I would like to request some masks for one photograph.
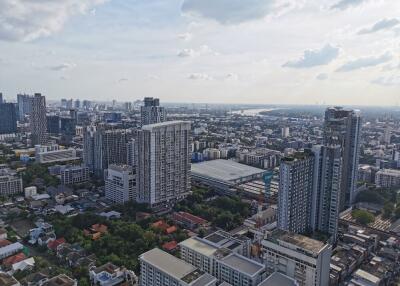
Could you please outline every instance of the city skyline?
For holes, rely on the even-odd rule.
[[[400,76],[399,48],[400,22],[396,13],[400,8],[400,4],[393,1],[340,0],[274,1],[252,0],[248,2],[217,0],[136,1],[130,4],[120,0],[90,0],[80,1],[66,0],[49,3],[45,1],[33,4],[23,0],[13,1],[6,0],[0,3],[0,17],[4,19],[0,25],[0,84],[5,100],[15,100],[17,93],[42,93],[48,101],[70,98],[105,100],[114,98],[121,102],[132,101],[148,96],[158,97],[165,102],[292,104],[361,105],[382,105],[393,106],[399,104]]]

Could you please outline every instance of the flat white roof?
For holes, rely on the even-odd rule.
[[[197,269],[190,264],[183,261],[157,248],[155,248],[141,255],[140,259],[150,264],[178,280],[182,279],[183,277]]]
[[[210,256],[211,256],[216,252],[217,248],[202,241],[194,237],[195,238],[190,238],[185,240],[180,243],[179,244],[179,245],[187,247],[194,250],[195,251],[209,257]]]
[[[237,270],[252,277],[260,272],[265,269],[264,265],[246,258],[246,257],[240,255],[236,253],[233,253],[221,259],[222,262],[233,269]]]

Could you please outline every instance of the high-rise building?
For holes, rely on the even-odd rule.
[[[297,234],[280,230],[276,230],[267,236],[261,243],[264,255],[264,259],[266,266],[267,273],[270,274],[277,272],[284,274],[296,280],[300,286],[324,286],[329,285],[330,271],[330,262],[332,250],[331,245]]]
[[[278,227],[280,229],[297,233],[303,233],[312,230],[311,221],[311,214],[313,189],[314,154],[310,150],[306,150],[303,152],[297,152],[290,156],[282,158],[280,168],[280,178],[278,198]]]
[[[32,111],[32,97],[26,94],[19,94],[17,95],[18,113],[19,117],[18,115],[20,121],[23,121],[25,117],[25,115],[30,115]]]
[[[22,188],[23,183],[21,178],[19,177],[15,171],[8,169],[4,168],[6,169],[0,169],[0,196],[7,196],[22,193],[23,191],[23,186]]]
[[[136,167],[136,162],[137,160],[135,152],[136,146],[136,141],[135,139],[131,139],[127,144],[127,164],[133,167]]]
[[[58,135],[60,132],[60,116],[58,115],[49,115],[46,117],[47,123],[47,130],[49,134],[51,134]]]
[[[4,94],[0,93],[0,104],[4,103],[3,102],[3,95]]]
[[[137,200],[143,203],[147,203],[152,207],[171,205],[185,197],[190,190],[190,132],[191,128],[190,122],[180,121],[170,121],[168,122],[146,125],[138,132],[137,141],[137,191],[138,195]]]
[[[46,108],[46,102],[45,97],[38,93],[36,93],[32,99],[32,111],[30,117],[30,122],[32,145],[41,144],[47,144],[47,131]]]
[[[166,120],[166,112],[164,107],[160,107],[160,103],[159,99],[150,97],[146,97],[145,99],[144,97],[144,106],[141,107],[141,126],[145,125],[158,123],[163,122]]]
[[[125,165],[121,165],[111,164],[105,172],[104,179],[105,177],[105,197],[111,201],[118,204],[123,204],[129,201],[133,201],[136,197],[135,190],[135,175],[131,166]]]
[[[97,128],[93,126],[87,126],[83,133],[84,140],[83,141],[84,148],[83,149],[83,160],[86,166],[99,177],[104,175],[104,170],[107,169],[110,164],[127,164],[128,159],[127,150],[128,143],[132,136],[132,132],[129,130],[121,129],[111,130],[107,130],[103,128]]]
[[[342,167],[342,155],[340,146],[336,145],[336,146],[313,146],[313,152],[315,156],[314,169],[314,180],[312,204],[311,223],[314,229],[330,235],[332,243],[336,241],[337,235],[340,206],[341,179]]]
[[[0,103],[0,134],[7,134],[16,133],[17,131],[17,118],[15,104],[13,103]]]
[[[341,146],[342,150],[343,165],[341,177],[341,187],[340,210],[342,210],[349,206],[353,203],[355,196],[355,191],[358,175],[357,176],[358,170],[360,146],[361,120],[361,116],[359,110],[349,110],[338,107],[327,108],[325,113],[324,136],[324,145],[327,146],[337,145]]]

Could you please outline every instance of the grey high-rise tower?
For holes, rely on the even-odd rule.
[[[137,164],[136,172],[137,176],[137,200],[143,203],[147,203],[152,207],[161,207],[170,206],[182,199],[190,192],[190,122],[180,121],[170,121],[168,122],[146,125],[139,132],[136,140]]]
[[[32,144],[34,145],[38,144],[43,145],[41,144],[46,144],[48,139],[47,134],[47,129],[46,106],[46,102],[45,97],[38,93],[36,93],[32,99],[32,111],[30,117],[30,122],[31,134]]]
[[[0,103],[0,134],[9,134],[17,132],[17,118],[15,104],[13,103]]]
[[[354,202],[355,196],[355,191],[358,175],[358,169],[360,146],[361,120],[360,112],[356,110],[349,110],[338,107],[327,108],[325,113],[324,136],[324,145],[326,146],[339,145],[342,150],[343,166],[341,174],[341,186],[340,211],[350,206]]]
[[[144,97],[144,106],[141,107],[141,125],[143,126],[145,125],[158,123],[163,122],[166,120],[166,115],[165,108],[160,106],[160,102],[159,99],[150,97],[146,97],[145,99]]]
[[[18,111],[18,115],[19,121],[22,121],[24,119],[25,115],[30,115],[32,110],[32,106],[33,100],[32,96],[25,94],[18,94],[17,97]]]
[[[280,171],[280,178],[278,198],[278,228],[284,230],[297,233],[304,233],[312,230],[311,220],[311,216],[313,192],[314,155],[310,150],[306,150],[303,152],[297,152],[290,156],[285,157],[281,160]]]
[[[330,235],[332,239],[332,242],[336,241],[340,208],[341,179],[342,167],[342,155],[341,148],[338,144],[333,146],[315,146],[312,148],[315,158],[313,179],[314,177],[313,188],[313,192],[311,218],[311,224],[314,230],[320,231]]]

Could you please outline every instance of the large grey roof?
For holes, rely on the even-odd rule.
[[[283,274],[276,272],[275,272],[272,274],[259,284],[259,286],[297,286],[298,284],[295,280]]]
[[[236,254],[237,253],[232,253],[232,254],[225,257],[221,259],[222,262],[232,268],[248,275],[252,277],[263,270],[264,270],[265,266],[249,259],[247,259],[243,256]]]
[[[228,182],[237,180],[241,178],[263,173],[265,172],[265,170],[257,168],[242,164],[229,160],[218,159],[199,163],[191,165],[192,174],[197,175]]]

